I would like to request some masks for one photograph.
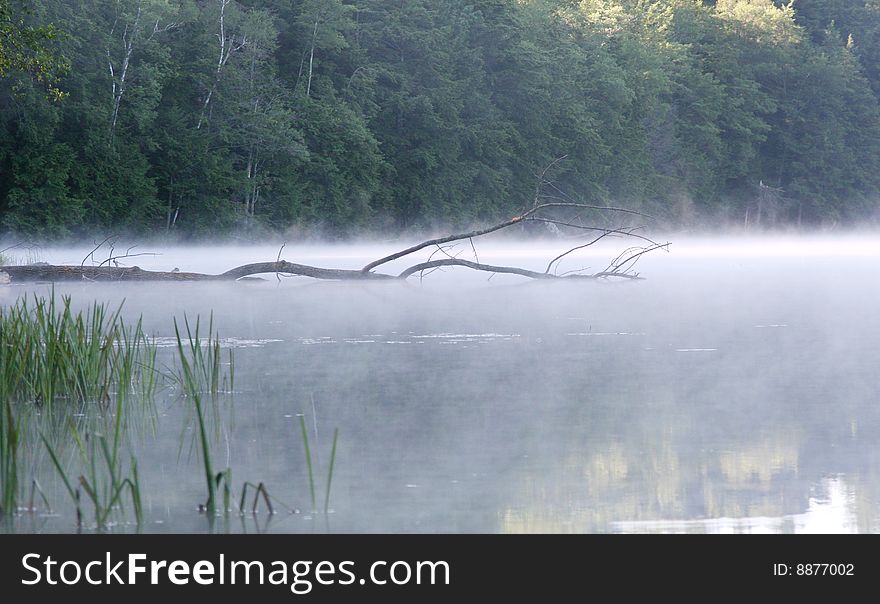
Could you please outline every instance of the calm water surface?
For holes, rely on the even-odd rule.
[[[452,269],[408,283],[329,283],[270,275],[262,283],[60,284],[54,287],[81,308],[95,300],[124,304],[124,315],[132,321],[142,314],[147,332],[156,336],[163,362],[171,363],[172,317],[213,315],[214,326],[235,355],[235,392],[216,403],[214,466],[231,467],[234,481],[264,482],[275,498],[303,512],[230,518],[219,530],[297,532],[873,532],[880,528],[880,328],[878,272],[880,245],[875,238],[840,239],[684,241],[643,260],[638,269],[647,280],[621,283],[537,283]],[[205,532],[208,522],[195,509],[205,494],[186,401],[166,390],[156,404],[156,422],[133,430],[131,448],[139,459],[148,532]],[[278,248],[161,249],[161,256],[130,259],[143,268],[222,271],[244,262],[274,260]],[[35,454],[28,466],[55,503],[56,514],[21,515],[12,530],[46,532],[75,531],[72,509],[44,455]],[[293,262],[354,268],[399,246],[313,248],[287,244],[283,257]],[[312,441],[321,503],[333,430],[340,430],[329,514],[312,514],[298,414],[305,414]],[[482,261],[542,268],[560,249],[558,245],[501,243],[478,248]],[[599,271],[615,253],[608,247],[571,260],[561,270],[587,266]],[[21,293],[49,293],[49,284],[0,287],[0,304],[11,304]],[[40,261],[80,263],[87,250],[42,250]]]

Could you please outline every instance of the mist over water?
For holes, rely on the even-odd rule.
[[[133,321],[142,315],[146,332],[157,336],[161,355],[171,355],[172,317],[212,317],[225,346],[235,347],[235,394],[218,402],[214,453],[218,466],[230,465],[235,481],[265,482],[273,496],[304,511],[300,514],[234,518],[228,530],[299,532],[874,532],[880,525],[880,319],[877,312],[880,241],[875,237],[671,239],[672,247],[643,257],[636,268],[645,281],[534,282],[518,277],[449,269],[403,283],[337,283],[266,275],[263,282],[211,283],[58,283],[54,292],[71,296],[77,309],[97,301],[124,303],[124,316]],[[202,532],[207,522],[196,510],[204,489],[184,401],[170,393],[157,403],[156,429],[142,428],[134,439],[144,493],[146,531]],[[217,273],[248,262],[275,260],[279,246],[146,249],[162,254],[120,260],[147,269]],[[282,259],[331,268],[355,268],[404,246],[398,243],[348,246],[286,246]],[[306,414],[321,490],[334,428],[340,431],[329,516],[309,514],[308,480],[298,416]],[[500,241],[476,246],[481,262],[542,270],[566,243]],[[57,516],[20,517],[16,530],[74,531],[74,517],[49,464],[39,458],[33,465],[44,489],[55,494]],[[559,270],[601,271],[625,245],[612,241],[566,259]],[[38,261],[79,264],[91,247],[41,250]],[[49,284],[0,286],[0,304],[11,305],[20,294],[49,294]],[[394,274],[426,255],[377,269]],[[467,243],[453,252],[474,259]]]

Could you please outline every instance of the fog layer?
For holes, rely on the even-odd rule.
[[[308,483],[297,414],[306,414],[320,468],[325,468],[334,428],[340,432],[330,515],[319,530],[357,532],[876,531],[879,525],[880,415],[876,366],[880,352],[877,273],[880,245],[874,238],[682,240],[641,260],[636,269],[646,280],[619,282],[540,282],[455,268],[400,283],[333,283],[268,275],[265,282],[230,283],[58,284],[53,288],[82,308],[94,300],[123,303],[126,318],[143,317],[146,329],[163,346],[173,334],[172,318],[213,315],[214,327],[235,354],[235,394],[219,405],[216,456],[240,480],[265,481],[274,496],[300,509],[308,509]],[[187,404],[170,393],[159,403],[157,428],[134,439],[147,499],[147,530],[202,531],[205,520],[193,511],[203,497],[196,456],[180,428]],[[148,269],[219,272],[246,262],[274,260],[278,247],[156,249],[161,255],[125,259]],[[356,268],[401,246],[285,247],[283,259],[334,268]],[[561,250],[558,243],[506,243],[476,247],[481,260],[540,269]],[[559,268],[600,270],[615,252],[613,246],[586,250]],[[281,515],[270,520],[268,530],[299,532],[317,530],[311,515]],[[37,261],[79,264],[89,249],[43,249]],[[7,305],[23,294],[50,294],[48,283],[0,287],[0,303]],[[72,517],[63,508],[61,517],[32,519],[36,529],[72,530]],[[38,469],[41,482],[57,489],[49,466]],[[474,254],[467,244],[452,253]]]

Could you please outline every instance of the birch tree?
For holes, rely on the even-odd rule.
[[[217,58],[214,70],[212,82],[202,102],[201,110],[196,128],[200,129],[209,116],[210,104],[220,82],[224,71],[231,57],[248,46],[249,41],[246,33],[241,30],[242,10],[238,3],[231,0],[216,0],[215,6],[217,10],[216,21],[216,35],[217,43],[216,54]]]
[[[269,14],[264,11],[251,10],[242,23],[243,34],[250,42],[244,51],[241,84],[235,95],[238,100],[240,131],[245,168],[243,202],[246,226],[252,224],[265,187],[272,184],[272,168],[287,164],[289,160],[303,158],[306,154],[301,135],[294,127],[294,117],[290,102],[290,95],[276,79],[273,57],[277,47],[277,31]]]
[[[300,7],[300,13],[297,23],[301,38],[308,40],[304,46],[297,78],[297,88],[304,84],[304,93],[307,98],[311,97],[315,65],[316,51],[322,50],[331,51],[339,50],[349,46],[344,34],[353,28],[352,16],[355,8],[338,0],[304,0]]]
[[[142,46],[151,42],[160,35],[178,27],[180,23],[173,21],[175,8],[166,0],[116,0],[106,50],[107,66],[111,82],[112,104],[110,123],[111,138],[117,126],[122,100],[130,84],[133,56]]]

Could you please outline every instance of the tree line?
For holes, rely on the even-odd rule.
[[[123,229],[138,233],[199,237],[229,234],[254,237],[270,232],[341,237],[357,234],[468,225],[509,216],[539,199],[625,205],[677,226],[707,221],[753,227],[837,225],[877,218],[880,183],[880,5],[873,0],[716,0],[98,0],[0,0],[0,231],[43,237],[73,236]]]

